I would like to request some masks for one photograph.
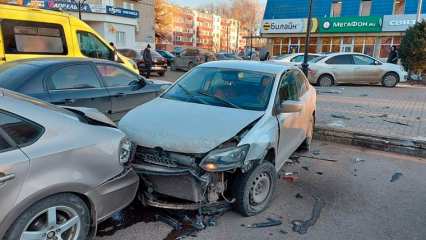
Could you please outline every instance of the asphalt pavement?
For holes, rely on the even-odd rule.
[[[217,224],[195,233],[187,239],[314,239],[357,240],[361,239],[400,240],[426,240],[426,213],[425,209],[426,197],[426,159],[412,157],[362,148],[317,141],[310,153],[295,153],[294,163],[284,167],[271,205],[265,212],[253,217],[242,217],[231,210],[217,218]],[[157,209],[130,209],[127,214],[118,217],[124,225],[114,227],[114,221],[107,222],[100,229],[100,235],[95,240],[175,239],[179,234],[168,225],[153,218]],[[264,228],[247,228],[251,224],[271,221],[282,221],[281,225]],[[294,178],[288,178],[285,173],[293,173]]]

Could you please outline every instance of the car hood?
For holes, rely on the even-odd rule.
[[[132,141],[139,145],[152,148],[160,146],[163,150],[184,153],[206,153],[234,136],[245,127],[263,115],[265,112],[222,107],[171,100],[163,98],[157,98],[132,110],[123,117],[119,123],[119,128],[127,134]]]

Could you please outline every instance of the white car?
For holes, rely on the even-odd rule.
[[[294,151],[302,145],[308,148],[311,143],[315,121],[316,91],[309,83],[304,74],[297,67],[258,62],[229,60],[206,63],[196,67],[178,80],[161,96],[130,111],[119,123],[119,128],[125,132],[133,142],[138,145],[133,164],[134,169],[144,180],[144,188],[141,196],[145,204],[157,207],[187,209],[203,209],[228,203],[234,199],[236,209],[245,216],[254,215],[264,210],[270,202],[278,172]],[[181,201],[165,202],[160,199],[165,195]]]
[[[297,53],[293,54],[289,54],[281,55],[276,57],[271,60],[272,62],[284,64],[299,65],[304,62],[304,53]],[[311,60],[320,56],[323,56],[320,54],[315,54],[309,53],[308,56],[308,61],[312,61]]]
[[[400,82],[405,82],[408,77],[408,73],[399,65],[383,62],[370,56],[359,53],[334,53],[321,58],[314,59],[309,65],[309,81],[313,84],[326,87],[341,83],[368,84],[381,84],[386,87],[395,87]]]

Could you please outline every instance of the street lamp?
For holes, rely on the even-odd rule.
[[[309,68],[308,59],[308,53],[310,42],[311,25],[312,15],[312,0],[308,0],[308,15],[307,26],[305,42],[304,56],[304,60],[302,64],[302,69],[306,77],[308,77],[308,66]]]

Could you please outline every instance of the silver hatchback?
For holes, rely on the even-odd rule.
[[[94,235],[97,223],[124,207],[133,200],[138,188],[139,179],[128,163],[132,156],[132,145],[121,131],[115,128],[114,124],[101,113],[93,109],[77,108],[66,110],[35,99],[0,88],[0,239],[13,240],[43,239],[80,240],[90,239]]]

